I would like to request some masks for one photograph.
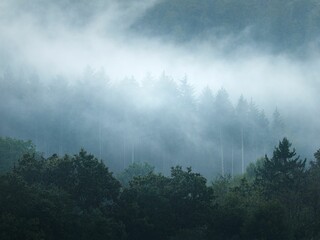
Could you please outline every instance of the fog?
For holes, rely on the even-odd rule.
[[[168,152],[176,143],[164,143],[172,146],[160,146],[161,141],[152,137],[148,137],[148,145],[141,140],[127,140],[133,136],[153,136],[154,132],[143,128],[149,124],[158,124],[156,115],[150,118],[155,122],[143,123],[135,119],[118,120],[112,117],[112,112],[103,112],[103,107],[94,105],[109,103],[109,106],[135,111],[120,104],[124,100],[116,98],[121,96],[134,99],[136,115],[144,116],[146,110],[161,114],[161,108],[176,103],[164,98],[167,96],[157,84],[160,78],[172,79],[181,88],[181,80],[187,79],[188,85],[192,86],[195,99],[199,103],[204,88],[208,86],[215,96],[222,88],[226,90],[232,103],[235,108],[242,94],[250,104],[253,100],[259,111],[263,110],[271,125],[273,111],[278,108],[286,126],[286,134],[303,156],[310,157],[319,147],[317,138],[320,132],[318,120],[320,116],[318,91],[320,87],[320,61],[316,49],[311,45],[303,56],[287,53],[273,53],[267,44],[259,45],[247,38],[245,32],[241,35],[209,36],[203,39],[195,38],[181,44],[158,37],[149,37],[132,30],[131,25],[158,1],[95,1],[88,6],[85,2],[59,1],[52,2],[36,0],[25,2],[21,0],[2,0],[0,4],[0,72],[3,86],[8,83],[8,73],[14,80],[14,86],[2,88],[2,99],[0,105],[4,119],[1,124],[1,135],[10,135],[14,137],[30,138],[40,147],[39,151],[57,152],[62,153],[75,151],[80,147],[88,148],[100,157],[106,158],[110,155],[113,161],[123,161],[123,164],[109,163],[114,167],[125,166],[138,157],[133,154],[133,148],[140,144],[139,150],[144,159],[160,167],[154,160],[147,159],[148,154],[154,158],[162,152],[170,158],[170,163],[190,165],[194,164],[191,159],[182,164],[181,159],[186,158],[182,151],[176,154]],[[73,130],[67,134],[76,133],[77,126],[93,132],[87,141],[80,141],[76,144],[64,144],[72,149],[55,145],[48,149],[40,138],[40,133],[35,133],[26,122],[34,122],[33,116],[44,116],[48,120],[36,119],[43,124],[42,128],[53,126],[44,121],[50,121],[50,114],[54,115],[62,109],[59,126],[71,125]],[[92,103],[82,119],[66,124],[62,120],[69,114],[64,104],[68,96],[58,95],[85,89],[82,84],[87,84],[91,81],[97,81],[92,88],[88,85],[88,92],[79,92],[76,98],[82,100],[86,103],[75,102],[70,105]],[[25,91],[25,95],[32,95],[39,105],[30,106],[17,92],[17,88],[35,80],[43,89]],[[198,145],[203,147],[209,142],[196,133],[201,127],[197,126],[197,129],[183,135],[186,139],[177,138],[177,141],[189,141],[200,151]],[[191,126],[202,124],[179,112],[174,119],[169,113],[168,120],[178,119],[183,131]],[[123,84],[134,79],[144,88],[131,94],[129,88],[122,88]],[[131,146],[120,155],[113,153],[111,149],[102,154],[101,140],[106,148],[122,148],[127,142]],[[212,144],[204,149],[217,149],[213,157],[221,158],[220,144]],[[270,152],[276,141],[268,141],[265,152],[261,151],[260,156]],[[143,153],[143,144],[158,154]],[[161,127],[169,130],[171,125],[163,120]],[[259,154],[255,153],[247,161],[253,161]],[[55,85],[64,89],[50,90]],[[200,156],[195,151],[191,157],[196,158]],[[61,130],[60,138],[68,133]],[[98,123],[100,131],[92,128]],[[112,140],[108,136],[118,139],[111,144]],[[111,84],[112,92],[106,83]],[[117,95],[115,88],[122,94]],[[112,93],[115,99],[110,100]],[[148,87],[149,82],[153,87]]]

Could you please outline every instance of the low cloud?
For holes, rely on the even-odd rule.
[[[230,93],[231,100],[235,103],[241,94],[252,99],[271,116],[273,110],[277,107],[288,117],[296,117],[298,122],[304,123],[304,115],[316,132],[320,132],[318,124],[319,113],[318,108],[320,102],[318,96],[320,68],[320,62],[314,53],[302,58],[281,54],[274,55],[266,49],[259,48],[249,42],[244,42],[236,46],[232,46],[232,36],[221,39],[215,39],[208,41],[195,40],[180,45],[154,37],[150,39],[130,30],[132,23],[157,1],[108,1],[104,4],[100,3],[86,11],[86,4],[79,4],[70,9],[65,9],[60,5],[48,2],[44,6],[37,0],[31,1],[28,6],[19,0],[13,1],[3,0],[0,5],[1,12],[0,19],[0,50],[2,71],[8,66],[16,66],[37,72],[41,79],[52,79],[59,74],[72,81],[80,77],[88,66],[96,70],[103,69],[106,74],[112,81],[116,82],[126,77],[134,76],[138,81],[143,80],[148,73],[157,78],[164,72],[177,81],[187,76],[189,81],[195,88],[198,94],[204,86],[209,86],[215,91],[223,87]],[[80,21],[82,16],[76,13],[85,13],[87,21]],[[309,125],[308,131],[312,130]]]

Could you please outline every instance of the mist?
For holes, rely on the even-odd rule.
[[[303,56],[282,52],[274,53],[268,45],[255,44],[245,31],[237,35],[233,34],[218,36],[210,35],[203,39],[195,38],[180,44],[157,36],[148,36],[132,29],[132,25],[147,11],[160,1],[95,1],[89,6],[83,1],[76,3],[69,1],[35,1],[28,2],[3,0],[0,5],[0,64],[2,99],[0,104],[2,121],[0,134],[32,140],[42,152],[53,153],[75,152],[81,147],[87,148],[116,169],[120,169],[137,160],[150,162],[163,172],[173,164],[190,165],[200,170],[212,167],[211,172],[220,173],[221,145],[233,138],[229,136],[224,139],[214,130],[215,140],[207,140],[201,132],[204,124],[196,118],[200,112],[194,111],[193,115],[175,99],[170,99],[171,95],[161,83],[161,79],[175,86],[171,89],[181,89],[184,85],[190,87],[198,109],[205,87],[211,88],[214,97],[226,90],[234,110],[242,94],[248,103],[253,102],[259,113],[263,112],[271,127],[273,112],[278,109],[286,125],[285,135],[289,137],[303,156],[310,157],[319,147],[317,140],[320,130],[318,121],[320,100],[318,96],[320,68],[319,54],[312,43]],[[274,135],[247,156],[246,164],[270,152],[278,140]],[[49,126],[60,131],[55,137],[50,136]],[[235,158],[241,158],[241,148],[235,146]],[[171,136],[159,136],[164,129],[168,130]],[[242,172],[239,162],[235,171]],[[203,158],[197,167],[196,158]],[[167,109],[177,103],[177,108]],[[162,158],[159,164],[155,158]],[[81,114],[72,110],[81,110]],[[188,146],[193,146],[187,151]]]

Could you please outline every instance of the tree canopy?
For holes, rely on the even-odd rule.
[[[319,149],[315,154],[315,159],[307,169],[304,160],[300,160],[288,139],[284,138],[274,150],[272,158],[266,157],[250,167],[247,174],[236,177],[222,176],[209,184],[201,174],[193,172],[191,168],[184,169],[180,166],[172,167],[170,175],[166,176],[155,172],[151,166],[146,164],[134,164],[125,171],[126,181],[122,186],[103,163],[84,150],[73,156],[67,155],[60,157],[55,154],[48,158],[38,157],[33,153],[26,153],[17,163],[15,167],[0,176],[0,239],[120,239],[126,240],[143,239],[292,239],[316,239],[320,236],[318,215],[320,211],[319,170]]]

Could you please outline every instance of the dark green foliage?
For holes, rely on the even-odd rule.
[[[125,220],[128,232],[129,239],[179,239],[187,233],[193,233],[191,234],[202,233],[202,229],[205,229],[210,210],[210,205],[212,197],[211,191],[206,185],[206,180],[199,174],[193,173],[190,168],[183,172],[182,167],[174,167],[171,172],[171,177],[165,177],[161,175],[157,175],[152,173],[146,176],[136,178],[130,182],[130,187],[124,191],[121,197],[124,214],[130,217]]]
[[[48,185],[54,185],[69,193],[79,205],[82,208],[93,208],[113,203],[119,194],[120,183],[116,180],[113,177],[103,163],[99,161],[92,155],[83,150],[81,150],[78,154],[73,157],[67,155],[60,159],[56,154],[46,160],[45,159],[37,160],[34,155],[27,154],[19,161],[19,165],[13,171],[23,177],[24,180],[30,184],[38,183]]]
[[[73,222],[69,222],[70,220],[74,221],[76,216],[72,213],[73,209],[71,200],[69,199],[69,195],[59,189],[54,187],[48,188],[42,185],[30,185],[25,182],[22,177],[13,173],[2,176],[0,182],[1,195],[0,199],[1,211],[1,221],[0,225],[1,231],[1,239],[57,239],[55,238],[67,239],[72,232],[73,228]]]
[[[261,169],[263,166],[265,159],[266,158],[259,158],[255,163],[251,163],[247,166],[245,175],[248,180],[252,182],[253,181],[255,180],[257,175],[258,169]]]
[[[115,219],[114,212],[120,189],[120,183],[113,177],[104,164],[82,149],[78,154],[72,157],[67,155],[60,159],[56,154],[47,159],[42,158],[37,159],[34,154],[25,154],[14,169],[5,175],[1,176],[0,183],[0,202],[1,212],[0,219],[1,239],[99,239],[103,238],[114,239],[121,239],[123,235],[123,227],[120,221]]]
[[[26,141],[18,140],[11,138],[6,138],[0,137],[0,173],[3,173],[12,169],[15,163],[17,165],[17,161],[25,154],[30,153],[28,154],[33,154],[36,152],[35,147],[32,143],[31,141]]]
[[[320,218],[319,220],[320,212],[320,149],[313,155],[315,156],[315,160],[310,163],[310,169],[308,169],[307,173],[307,177],[306,188],[304,194],[304,204],[308,206],[309,208],[307,213],[308,217],[305,221],[307,222],[309,229],[307,230],[311,231],[312,235],[310,236],[315,236],[320,237]]]
[[[257,187],[268,201],[273,200],[277,201],[285,207],[285,221],[288,225],[289,231],[292,235],[301,238],[306,237],[300,222],[305,222],[305,207],[302,203],[305,195],[306,177],[306,171],[305,166],[306,160],[300,160],[299,156],[297,157],[294,147],[291,151],[291,144],[285,137],[275,149],[273,153],[273,157],[270,159],[266,156],[263,166],[257,170],[255,183]]]
[[[108,170],[108,169],[102,162],[97,160],[93,155],[89,154],[88,155],[86,151],[82,150],[71,159],[71,167],[66,175],[64,175],[68,177],[67,181],[62,182],[62,184],[67,183],[67,185],[62,185],[61,187],[71,194],[79,204],[83,208],[94,208],[102,206],[111,204],[117,199],[119,192],[120,184],[112,175]],[[58,164],[52,173],[47,173],[48,175],[60,173],[60,165]],[[53,181],[58,178],[53,177]],[[62,169],[64,167],[62,162]]]
[[[256,183],[261,186],[263,190],[267,196],[279,195],[280,194],[283,198],[287,198],[287,191],[294,191],[299,189],[299,185],[303,179],[304,175],[305,167],[306,160],[300,160],[300,156],[296,157],[295,149],[291,150],[291,144],[285,137],[275,149],[273,153],[273,157],[270,159],[266,156],[262,167],[257,168],[256,179]]]
[[[141,176],[145,176],[149,174],[154,172],[154,167],[150,165],[147,163],[142,163],[138,162],[138,163],[135,162],[127,167],[124,171],[118,174],[117,179],[121,182],[122,186],[127,187],[129,186],[129,182],[134,179],[133,178]]]
[[[165,239],[167,235],[173,232],[174,228],[170,225],[171,220],[169,215],[170,213],[170,203],[166,196],[166,188],[168,184],[168,179],[163,176],[150,173],[146,176],[133,179],[130,183],[130,187],[121,194],[121,203],[120,207],[123,212],[122,214],[126,227],[129,239]]]
[[[25,154],[12,171],[0,176],[0,239],[73,239],[77,240],[93,239],[154,240],[204,239],[318,239],[320,235],[320,223],[319,219],[320,209],[320,165],[319,150],[315,154],[315,161],[311,162],[309,169],[305,169],[305,161],[300,160],[285,137],[275,149],[271,160],[267,157],[248,168],[248,173],[235,179],[229,176],[217,178],[209,187],[204,177],[188,168],[184,170],[180,166],[171,168],[170,177],[154,173],[151,165],[141,164],[133,164],[126,173],[131,179],[127,185],[120,187],[120,183],[115,179],[104,164],[93,156],[82,150],[77,155],[60,157],[54,155],[48,158],[38,158],[33,154]]]
[[[210,203],[212,199],[212,194],[211,189],[208,189],[206,185],[206,179],[197,173],[192,173],[191,168],[187,168],[187,171],[183,171],[181,167],[174,167],[171,172],[169,199],[172,205],[173,218],[176,222],[177,225],[176,229],[195,229],[200,228],[205,226],[208,212],[210,212]]]
[[[44,158],[37,159],[35,155],[36,154],[32,154],[26,153],[28,154],[24,154],[22,158],[18,160],[18,164],[13,170],[13,172],[17,174],[23,178],[26,182],[30,184],[43,183],[45,175],[45,165],[46,163]]]
[[[240,239],[241,237],[242,231],[249,207],[252,205],[251,198],[253,196],[251,188],[245,179],[237,180],[233,180],[228,177],[222,177],[213,182],[212,186],[215,198],[213,202],[212,214],[209,221],[208,234],[209,239]]]
[[[280,240],[284,239],[288,239],[288,228],[287,223],[285,217],[285,208],[280,204],[276,202],[263,202],[253,208],[253,209],[245,223],[243,234],[248,239],[260,239],[271,240],[276,239]]]
[[[316,159],[316,164],[318,164],[319,166],[320,162],[320,148],[314,155]]]

